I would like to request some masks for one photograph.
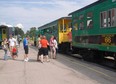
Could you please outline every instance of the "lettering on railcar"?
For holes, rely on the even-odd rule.
[[[114,35],[110,34],[108,35],[102,35],[103,40],[102,44],[107,45],[114,45],[113,38],[114,40]]]

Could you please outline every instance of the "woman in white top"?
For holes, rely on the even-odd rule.
[[[56,38],[57,37],[54,37],[53,42],[54,46],[53,47],[53,57],[55,60],[57,51],[58,47],[58,44]]]
[[[11,36],[13,35],[10,35],[9,42],[10,52],[12,57],[12,52],[11,52],[13,47],[14,47],[16,40]]]

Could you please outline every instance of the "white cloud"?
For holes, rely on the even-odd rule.
[[[24,28],[22,24],[20,23],[15,26],[22,29]]]

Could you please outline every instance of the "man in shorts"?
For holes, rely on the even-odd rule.
[[[24,60],[26,62],[29,60],[28,55],[29,50],[28,45],[28,41],[29,37],[27,35],[25,39],[24,37],[23,43],[24,51],[25,51]]]
[[[46,38],[46,36],[43,36],[41,40],[40,41],[41,47],[40,56],[40,60],[43,64],[43,56],[47,57],[46,58],[46,61],[49,62],[48,53],[48,46],[49,44]]]

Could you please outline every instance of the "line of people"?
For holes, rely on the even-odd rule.
[[[38,53],[37,60],[39,60],[43,63],[45,57],[45,59],[48,63],[50,60],[49,61],[48,50],[48,45],[50,49],[50,57],[51,59],[55,59],[56,58],[56,54],[58,49],[57,41],[55,36],[51,36],[50,41],[49,43],[48,40],[47,41],[46,36],[43,35],[42,37],[42,35],[38,35],[38,40],[37,44],[38,48]],[[9,51],[11,56],[13,60],[17,57],[18,57],[18,46],[19,46],[16,38],[13,38],[13,37],[11,34],[9,40],[5,39],[4,40],[2,44],[3,48],[3,49],[5,52],[4,59],[7,60],[8,58],[8,51]],[[30,59],[28,57],[29,51],[29,44],[28,39],[29,41],[29,36],[26,36],[23,41],[24,53],[25,53],[24,57],[24,61],[26,62]]]
[[[51,35],[50,42],[48,42],[48,39],[47,41],[46,36],[38,35],[38,39],[37,43],[38,51],[37,60],[39,61],[40,60],[43,64],[43,59],[45,56],[45,59],[48,63],[50,61],[48,55],[48,45],[50,48],[50,56],[51,60],[53,57],[55,59],[56,58],[56,54],[58,47],[56,39],[56,37],[52,36]]]
[[[19,45],[16,37],[14,39],[12,35],[11,34],[9,40],[7,40],[7,38],[4,39],[2,43],[2,47],[5,53],[4,56],[4,60],[7,60],[8,59],[8,55],[9,53],[9,57],[10,55],[14,61],[17,56],[18,58],[18,54],[19,50],[18,52],[18,47],[20,47],[20,43]],[[28,61],[29,60],[28,55],[29,52],[28,43],[29,36],[26,36],[23,41],[23,45],[25,53],[24,57],[24,61]],[[21,42],[21,41],[20,40],[20,42]],[[8,51],[9,51],[10,52],[8,52]]]

